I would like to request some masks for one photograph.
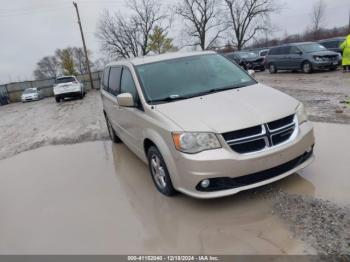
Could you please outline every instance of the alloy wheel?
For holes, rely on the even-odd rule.
[[[151,158],[151,168],[152,176],[153,176],[156,183],[159,188],[163,189],[167,186],[166,182],[165,171],[158,156],[154,154]]]

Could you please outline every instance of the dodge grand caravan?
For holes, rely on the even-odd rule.
[[[313,128],[306,115],[302,104],[293,98],[272,88],[258,83],[244,70],[228,59],[214,52],[175,53],[146,57],[112,63],[105,67],[101,87],[101,95],[103,102],[103,109],[110,137],[115,142],[122,142],[141,159],[148,164],[150,173],[156,188],[166,196],[174,195],[178,191],[197,198],[212,198],[225,196],[273,182],[283,178],[307,166],[312,162],[314,141]]]

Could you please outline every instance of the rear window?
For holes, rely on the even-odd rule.
[[[67,83],[76,81],[77,80],[73,77],[61,77],[63,78],[59,78],[55,80],[55,82],[56,84]]]

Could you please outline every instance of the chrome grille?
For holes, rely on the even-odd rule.
[[[259,151],[279,145],[287,141],[292,138],[293,134],[296,134],[297,130],[297,120],[295,115],[292,115],[264,124],[230,132],[222,134],[223,137],[232,150],[236,152],[241,154],[245,154]]]

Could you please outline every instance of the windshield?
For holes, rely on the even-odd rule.
[[[218,54],[211,54],[207,55],[200,55],[169,60],[136,66],[145,94],[147,102],[165,101],[181,99],[202,95],[208,92],[217,92],[225,89],[234,88],[255,84],[256,82],[242,69],[238,67],[228,59]]]
[[[30,94],[37,93],[37,90],[35,89],[27,89],[25,90],[24,90],[23,94]]]
[[[238,53],[241,58],[254,58],[258,55],[256,53],[252,52],[240,52]]]
[[[63,78],[59,78],[55,80],[55,82],[56,84],[67,83],[76,81],[77,80],[73,77],[61,77]]]
[[[321,51],[326,51],[327,49],[323,46],[319,44],[315,43],[311,43],[313,44],[305,44],[297,46],[299,47],[304,51],[308,53],[316,52]]]

